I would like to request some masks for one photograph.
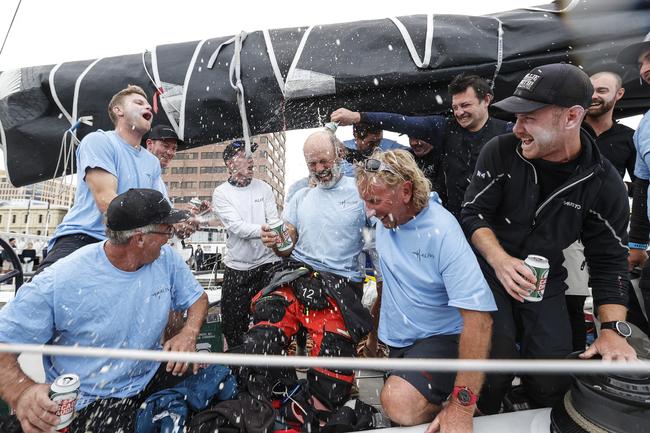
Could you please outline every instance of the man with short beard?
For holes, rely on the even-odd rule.
[[[583,126],[590,128],[601,154],[614,165],[623,179],[627,170],[632,182],[626,182],[629,197],[632,197],[636,153],[633,140],[634,130],[613,120],[613,110],[616,102],[623,97],[625,90],[622,86],[621,76],[613,72],[600,72],[593,74],[590,78],[594,91],[591,104],[587,111]],[[568,288],[566,295],[573,337],[573,350],[582,352],[586,345],[586,326],[584,318],[584,305],[586,298],[590,296],[588,279],[589,275],[585,262],[583,247],[581,242],[577,241],[564,251],[565,262],[564,266],[569,274],[566,281]]]
[[[108,105],[108,114],[115,127],[112,131],[95,131],[84,137],[79,145],[76,158],[77,174],[77,187],[73,206],[56,229],[49,243],[47,256],[36,272],[38,274],[52,264],[83,246],[106,239],[103,217],[112,199],[131,188],[150,188],[159,190],[162,183],[160,165],[157,158],[141,146],[142,137],[150,131],[153,113],[145,92],[138,86],[130,85],[114,95]]]
[[[613,120],[613,111],[616,103],[623,97],[625,90],[622,86],[621,76],[613,72],[600,72],[589,77],[594,88],[591,105],[588,109],[584,122],[589,125],[595,134],[596,142],[601,152],[614,166],[623,179],[627,170],[632,182],[626,184],[632,197],[630,186],[634,181],[634,167],[636,156],[633,138],[634,130]]]
[[[580,129],[586,109],[590,106],[593,89],[588,76],[577,67],[569,64],[549,64],[532,69],[519,83],[513,95],[495,104],[496,108],[515,114],[518,119],[512,133],[493,138],[481,151],[471,183],[466,192],[462,213],[462,226],[475,249],[484,275],[493,292],[498,309],[493,315],[492,359],[562,359],[572,351],[570,328],[564,293],[566,289],[566,271],[562,265],[562,251],[577,239],[582,239],[594,299],[601,323],[599,336],[581,358],[590,358],[599,353],[606,360],[635,360],[637,355],[624,339],[630,326],[625,322],[628,296],[624,281],[628,279],[626,233],[629,216],[629,207],[623,182],[609,161],[603,159],[589,134]],[[534,407],[552,406],[563,397],[570,383],[569,377],[557,375],[523,375],[522,381],[526,395]],[[488,374],[478,406],[482,413],[493,414],[500,410],[502,399],[512,383],[512,374]],[[537,278],[524,261],[531,254],[548,259],[549,269],[542,298],[536,302],[523,301],[536,287]]]
[[[343,175],[340,166],[341,159],[337,150],[340,143],[330,131],[318,131],[309,136],[304,145],[304,155],[310,174],[316,183],[315,187],[298,190],[287,204],[283,214],[284,224],[293,241],[292,247],[281,252],[276,248],[282,238],[267,225],[262,225],[262,242],[279,256],[291,258],[283,266],[300,274],[295,280],[279,272],[291,281],[285,285],[272,285],[253,300],[253,308],[258,314],[244,344],[245,352],[277,354],[284,353],[291,338],[304,327],[314,340],[311,356],[353,356],[355,344],[371,329],[370,315],[361,303],[363,274],[358,265],[358,257],[363,247],[362,229],[366,226],[365,210],[353,178]],[[353,370],[334,370],[316,367],[307,371],[311,392],[331,410],[348,401],[354,378]]]
[[[261,243],[262,226],[279,218],[273,192],[270,186],[263,181],[253,177],[253,157],[246,154],[244,141],[234,141],[227,145],[223,153],[223,158],[229,173],[228,181],[218,186],[213,192],[213,209],[222,222],[227,231],[227,248],[224,260],[225,267],[221,299],[223,332],[229,347],[233,348],[242,344],[244,335],[248,329],[251,319],[249,309],[252,297],[263,287],[271,264],[278,261],[278,257]],[[254,142],[251,147],[253,153],[258,147]]]
[[[464,193],[468,185],[479,153],[484,144],[497,135],[508,133],[512,130],[512,124],[489,116],[488,108],[493,98],[493,93],[487,81],[475,75],[465,75],[461,74],[453,79],[448,88],[452,99],[451,104],[453,118],[439,115],[425,116],[408,116],[393,113],[357,112],[339,108],[331,114],[331,120],[346,125],[362,122],[370,125],[379,126],[385,130],[408,134],[410,138],[417,138],[433,145],[433,154],[440,160],[443,174],[441,178],[447,182],[441,185],[440,180],[433,182],[442,197],[446,197],[445,207],[459,220]]]

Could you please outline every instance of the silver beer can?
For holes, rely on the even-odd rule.
[[[530,255],[525,259],[524,263],[533,273],[536,279],[535,284],[535,288],[529,292],[528,296],[523,296],[523,299],[529,302],[540,302],[543,298],[547,279],[550,267],[549,264],[548,259],[542,256],[536,255]]]
[[[276,232],[280,236],[281,242],[276,244],[277,251],[286,251],[292,248],[293,242],[288,230],[286,226],[283,221],[278,219],[273,221],[269,222],[270,229]]]
[[[49,396],[52,401],[59,405],[56,415],[60,417],[59,424],[54,428],[58,431],[63,429],[71,423],[75,414],[75,408],[79,393],[80,381],[79,377],[75,374],[65,374],[56,378],[54,382],[51,384]]]

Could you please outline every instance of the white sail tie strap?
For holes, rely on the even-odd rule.
[[[50,72],[49,77],[49,82],[50,92],[54,101],[62,114],[64,115],[71,125],[74,124],[72,117],[68,111],[64,107],[60,100],[56,91],[55,83],[54,81],[55,75],[62,63],[58,63],[60,64],[55,65]]]
[[[494,74],[492,80],[491,84],[491,88],[494,89],[497,77],[500,71],[503,61],[503,40],[504,34],[502,21],[498,18],[494,17],[494,18],[498,23],[498,28],[497,57],[497,61]]]
[[[557,14],[560,13],[570,12],[577,7],[581,0],[571,0],[569,4],[564,8],[559,10],[555,10],[547,9],[539,7],[528,7],[522,9],[526,10],[551,13]]]
[[[417,68],[421,69],[425,69],[430,67],[432,52],[432,46],[434,26],[433,14],[427,14],[427,24],[424,56],[421,60],[410,35],[405,26],[395,17],[391,17],[389,18],[399,30],[410,54],[413,61]]]
[[[233,37],[220,44],[215,50],[211,56],[208,62],[207,67],[209,69],[213,69],[215,63],[219,54],[224,46],[228,45],[234,42],[236,37]]]
[[[231,86],[236,92],[238,106],[242,123],[242,128],[245,145],[246,156],[249,157],[252,155],[250,139],[250,127],[248,123],[246,109],[244,87],[241,78],[241,51],[243,43],[247,36],[246,32],[242,31],[239,35],[235,36],[235,47],[232,59],[230,65],[230,82]]]
[[[151,59],[153,78],[152,78],[147,69],[145,59],[145,51],[142,56],[143,67],[147,75],[156,88],[160,92],[159,96],[161,100],[164,98],[163,94],[165,90],[160,77],[158,65],[157,46],[155,46],[151,52]],[[160,103],[164,112],[177,135],[179,134],[179,125],[175,118],[164,108],[164,104]],[[165,98],[166,103],[173,107],[173,109],[180,113],[180,108],[169,99]]]
[[[76,81],[75,84],[73,100],[73,105],[71,119],[71,125],[73,125],[77,122],[78,106],[79,92],[81,83],[89,71],[99,62],[104,58],[99,58],[94,61],[87,67],[84,70],[79,76]]]
[[[264,29],[266,30],[262,30],[270,62],[277,82],[283,97],[285,97],[285,82],[280,70],[274,50],[271,39],[269,29]]]
[[[240,115],[242,124],[243,137],[245,142],[246,157],[252,155],[250,139],[250,127],[247,118],[244,87],[241,78],[241,50],[244,42],[248,35],[245,31],[241,31],[239,34],[219,45],[212,54],[207,65],[208,70],[213,68],[223,47],[234,42],[235,46],[229,67],[229,79],[231,87],[235,90]]]
[[[199,42],[195,48],[194,52],[186,73],[183,85],[183,90],[181,106],[180,115],[179,128],[177,134],[180,140],[185,141],[184,133],[185,127],[185,113],[187,94],[188,89],[191,76],[199,54],[202,47],[207,40],[204,39]]]

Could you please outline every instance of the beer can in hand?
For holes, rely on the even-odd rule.
[[[58,404],[58,409],[56,415],[60,417],[59,424],[55,427],[57,431],[67,431],[66,427],[72,422],[75,414],[75,408],[79,393],[80,380],[78,376],[74,374],[65,374],[56,378],[54,382],[51,384],[49,396],[52,401]]]
[[[270,229],[275,232],[280,236],[281,242],[276,244],[277,251],[286,251],[292,248],[293,242],[288,230],[282,220],[275,220],[270,222],[269,223]]]
[[[547,279],[549,271],[549,262],[545,257],[537,255],[528,255],[524,263],[532,272],[536,278],[535,289],[531,290],[527,296],[523,296],[523,299],[529,302],[540,302],[543,298]]]

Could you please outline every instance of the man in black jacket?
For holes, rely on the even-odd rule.
[[[480,265],[496,299],[498,310],[493,316],[494,324],[491,358],[562,358],[571,352],[571,335],[564,294],[566,271],[562,266],[562,250],[579,238],[583,241],[594,299],[603,326],[599,337],[581,357],[588,358],[600,353],[604,359],[631,360],[637,356],[624,338],[627,295],[627,229],[629,210],[624,184],[613,166],[601,156],[592,138],[579,129],[594,90],[588,76],[577,67],[566,64],[552,64],[535,68],[524,77],[512,96],[496,104],[497,108],[516,114],[517,118],[513,133],[492,139],[481,151],[471,183],[466,192],[462,213],[463,228],[477,251]],[[549,406],[562,397],[568,386],[568,378],[563,376],[523,376],[523,383],[527,396],[534,405]],[[484,413],[497,413],[513,375],[489,375],[478,407]],[[524,298],[534,287],[535,276],[523,261],[530,254],[547,257],[550,267],[543,300],[536,302],[524,302]]]
[[[459,75],[453,79],[448,88],[452,101],[453,118],[439,115],[427,116],[405,116],[401,114],[369,112],[354,112],[341,107],[332,113],[331,120],[345,126],[361,122],[388,130],[408,134],[410,139],[420,139],[434,146],[427,155],[416,155],[416,161],[423,171],[427,172],[420,162],[425,159],[434,168],[426,174],[435,187],[445,189],[438,191],[443,199],[443,205],[459,220],[463,197],[470,180],[479,153],[484,144],[497,135],[508,133],[512,130],[512,124],[489,116],[488,107],[493,98],[493,93],[487,81],[475,75]]]

